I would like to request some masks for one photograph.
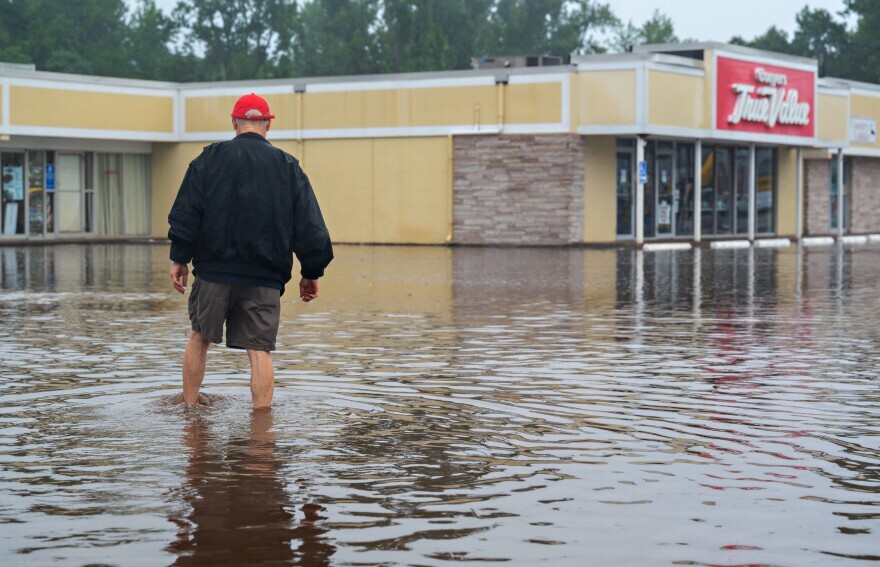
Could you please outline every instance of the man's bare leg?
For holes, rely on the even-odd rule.
[[[199,390],[205,375],[206,365],[206,357],[208,349],[210,345],[210,341],[197,331],[192,331],[190,338],[185,351],[183,363],[183,397],[186,404],[191,405],[197,403],[198,399]]]
[[[267,408],[271,405],[274,389],[274,372],[270,353],[265,351],[247,350],[251,366],[251,375],[250,388],[252,393],[253,407],[255,409]]]

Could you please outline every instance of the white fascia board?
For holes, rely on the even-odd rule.
[[[159,142],[171,142],[178,141],[179,137],[174,133],[168,133],[122,130],[111,130],[88,128],[67,128],[32,126],[9,126],[6,131],[11,135],[88,139],[109,140],[125,140]]]
[[[812,65],[805,63],[776,59],[771,57],[765,57],[756,55],[744,54],[723,50],[725,49],[713,49],[713,55],[717,56],[760,64],[764,64],[815,73],[818,76],[818,64]],[[713,73],[717,71],[717,66],[713,69]]]
[[[130,95],[137,95],[170,98],[174,97],[177,89],[172,87],[158,86],[154,88],[126,86],[122,85],[94,83],[66,82],[55,82],[44,79],[17,79],[10,79],[10,86],[38,88],[62,91],[68,91],[91,92]]]

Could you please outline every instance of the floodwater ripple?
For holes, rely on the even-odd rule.
[[[0,560],[3,564],[212,565],[442,565],[450,562],[583,565],[847,565],[880,560],[880,397],[878,393],[880,304],[874,289],[880,273],[880,247],[639,253],[632,250],[549,250],[341,247],[316,304],[303,305],[285,294],[276,363],[276,398],[271,412],[250,412],[246,356],[218,346],[209,351],[205,406],[185,410],[178,403],[180,360],[187,333],[185,301],[167,286],[167,247],[156,245],[11,246],[1,249],[0,313]]]

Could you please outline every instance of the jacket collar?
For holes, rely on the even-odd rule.
[[[268,143],[270,142],[266,138],[259,134],[251,132],[247,132],[237,135],[235,139],[255,139]]]

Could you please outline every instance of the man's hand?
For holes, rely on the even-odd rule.
[[[172,265],[170,275],[174,288],[182,295],[185,291],[189,272],[187,264],[183,264],[172,261]]]
[[[308,302],[318,297],[318,280],[302,278],[299,285],[300,296],[303,302]]]

